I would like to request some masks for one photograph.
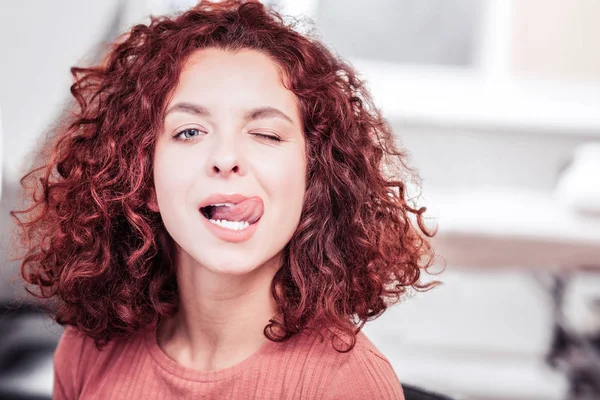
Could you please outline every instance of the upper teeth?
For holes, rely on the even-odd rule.
[[[234,204],[230,203],[221,203],[217,204],[212,204],[209,206],[234,206]]]

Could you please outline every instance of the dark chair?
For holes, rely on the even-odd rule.
[[[432,392],[412,385],[402,384],[403,389],[406,400],[454,400],[450,397],[437,393]]]

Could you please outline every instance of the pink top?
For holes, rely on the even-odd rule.
[[[389,362],[376,348],[362,332],[358,333],[356,347],[348,353],[339,353],[332,346],[330,336],[321,342],[319,335],[312,333],[301,333],[282,343],[268,341],[253,355],[232,367],[213,371],[199,371],[182,366],[167,356],[157,344],[155,328],[151,327],[131,338],[111,342],[101,351],[97,350],[91,339],[71,328],[67,328],[60,341],[54,356],[55,378],[53,400],[59,400],[162,399],[248,400],[290,399],[404,400],[402,388]]]

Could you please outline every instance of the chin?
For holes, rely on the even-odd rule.
[[[252,268],[238,268],[225,267],[221,268],[211,268],[210,270],[214,273],[224,276],[239,277],[251,274],[253,272],[259,268],[260,267]]]
[[[246,254],[241,253],[239,254],[230,254],[227,256],[214,254],[209,259],[205,256],[193,257],[197,266],[205,269],[211,272],[226,275],[239,276],[248,274],[253,272],[259,268],[261,264],[260,261],[254,261]]]

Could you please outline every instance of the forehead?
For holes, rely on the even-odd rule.
[[[295,95],[284,87],[282,74],[276,63],[268,56],[258,51],[246,49],[235,52],[209,48],[200,50],[190,56],[182,68],[178,84],[170,100],[170,104],[180,101],[194,102],[212,109],[239,108],[247,109],[258,106],[270,106],[280,108],[296,115],[297,103]]]

